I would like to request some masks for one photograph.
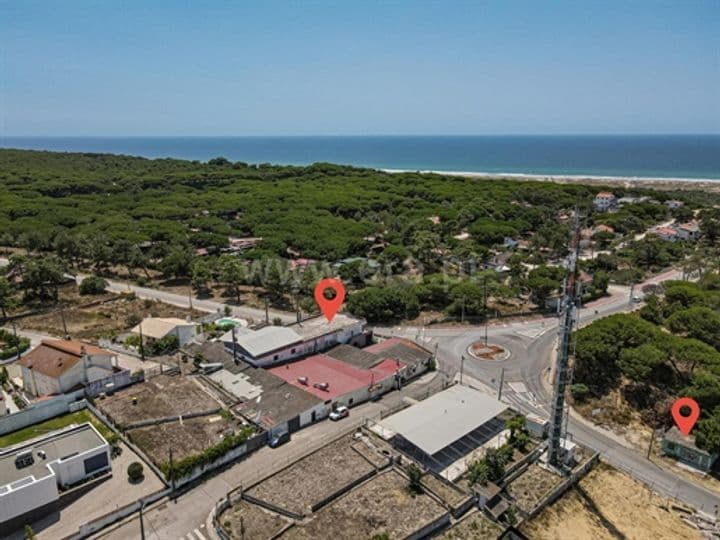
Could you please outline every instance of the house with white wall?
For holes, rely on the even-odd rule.
[[[618,204],[618,200],[615,195],[611,192],[599,192],[595,197],[593,203],[596,210],[600,212],[605,212],[610,210],[616,208]]]
[[[145,341],[154,340],[159,340],[171,335],[177,337],[179,346],[183,346],[195,339],[197,334],[198,324],[178,318],[166,318],[148,317],[131,329],[131,333],[142,337]]]
[[[113,376],[119,370],[116,354],[88,343],[70,340],[43,340],[40,344],[22,358],[18,363],[21,367],[24,393],[37,397],[65,393],[82,385]]]

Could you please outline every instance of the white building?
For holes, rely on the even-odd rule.
[[[74,426],[10,447],[0,450],[0,531],[11,532],[56,510],[55,506],[59,498],[59,489],[70,487],[111,470],[109,444],[89,422],[78,426]]]
[[[117,365],[117,356],[111,352],[83,342],[67,340],[42,340],[41,344],[36,347],[26,355],[17,363],[21,366],[24,392],[36,397],[64,393],[81,385],[111,377],[120,370]]]
[[[596,210],[600,212],[604,212],[614,208],[618,205],[618,200],[615,195],[611,192],[599,192],[595,197],[593,203]]]
[[[232,353],[234,347],[237,357],[253,365],[262,367],[272,365],[295,358],[319,352],[339,344],[348,343],[363,333],[364,320],[338,314],[329,323],[325,317],[316,317],[287,326],[270,326],[255,330],[244,328],[228,332],[220,338],[228,351]]]
[[[700,228],[698,222],[689,222],[680,225],[676,227],[678,239],[685,241],[688,240],[696,240],[700,235]]]
[[[666,206],[671,210],[675,210],[680,208],[684,206],[684,202],[679,200],[669,200],[665,202]]]
[[[197,324],[178,318],[160,318],[150,317],[145,319],[135,327],[131,329],[131,333],[142,336],[145,340],[159,340],[171,335],[178,337],[179,346],[183,346],[192,341],[197,334]]]

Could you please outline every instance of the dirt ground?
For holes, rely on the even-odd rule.
[[[550,490],[561,482],[563,478],[543,468],[536,464],[531,464],[524,473],[510,483],[508,487],[508,491],[515,499],[520,509],[529,512],[535,508],[540,501]]]
[[[444,481],[429,473],[428,473],[423,476],[421,481],[424,486],[426,486],[446,503],[454,507],[458,505],[468,497],[469,493],[462,490],[459,487],[455,489],[446,484]]]
[[[291,522],[278,515],[265,510],[258,506],[241,500],[226,511],[220,517],[220,522],[225,530],[232,538],[241,539],[241,520],[245,532],[243,537],[250,539],[266,540],[271,538]]]
[[[439,538],[439,540],[484,540],[497,539],[503,530],[502,527],[492,522],[480,512],[476,511],[466,517],[447,530]]]
[[[377,476],[348,493],[322,509],[306,524],[290,528],[280,538],[285,539],[296,539],[341,538],[345,540],[367,540],[377,534],[385,533],[392,539],[404,538],[442,516],[446,511],[442,506],[429,496],[424,494],[413,496],[408,489],[408,480],[392,469]]]
[[[572,537],[576,539],[610,539],[614,538],[668,540],[701,538],[698,531],[685,524],[675,512],[666,510],[666,499],[654,494],[642,484],[601,462],[574,488],[569,491],[560,499],[548,507],[533,520],[522,527],[521,531],[533,540],[560,540],[568,537],[568,531],[572,531]]]
[[[127,434],[136,445],[141,448],[156,465],[160,466],[169,460],[168,448],[173,447],[173,461],[179,461],[185,458],[198,453],[222,441],[224,434],[229,434],[238,427],[236,423],[226,420],[219,415],[213,415],[176,422],[166,423],[129,430]]]
[[[115,424],[122,425],[144,420],[212,410],[222,406],[189,377],[181,376],[158,375],[142,383],[131,386],[97,402],[99,407]],[[137,398],[137,403],[133,406],[133,398]]]
[[[355,441],[351,434],[330,444],[274,475],[247,492],[253,496],[300,514],[309,514],[311,506],[365,474],[371,472],[374,468],[369,462],[351,447]]]
[[[115,295],[111,294],[92,296],[79,296],[75,289],[66,288],[61,296],[64,306],[64,317],[68,333],[74,338],[93,340],[104,338],[112,338],[127,331],[134,326],[133,321],[128,318],[132,315],[143,318],[151,316],[158,317],[175,317],[184,319],[190,315],[190,310],[156,301],[139,299],[131,295]],[[39,331],[43,333],[63,337],[62,313],[58,309],[52,312],[35,315],[18,320],[17,325],[20,329]],[[87,306],[88,302],[94,305]]]

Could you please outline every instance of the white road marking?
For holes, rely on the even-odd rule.
[[[205,536],[200,532],[198,528],[197,528],[192,531],[196,534],[199,540],[207,540]]]
[[[528,392],[528,390],[525,384],[526,383],[521,382],[517,381],[519,382],[509,382],[507,383],[513,391],[519,394]]]

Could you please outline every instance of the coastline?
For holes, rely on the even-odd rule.
[[[576,183],[589,185],[608,186],[628,188],[646,188],[664,190],[683,190],[720,192],[720,179],[694,178],[650,177],[632,177],[610,176],[534,174],[526,173],[499,173],[464,171],[419,170],[403,169],[390,169],[382,168],[377,170],[391,174],[408,173],[433,174],[447,176],[453,176],[483,180],[493,179],[498,180],[533,181],[540,181],[560,183]]]

